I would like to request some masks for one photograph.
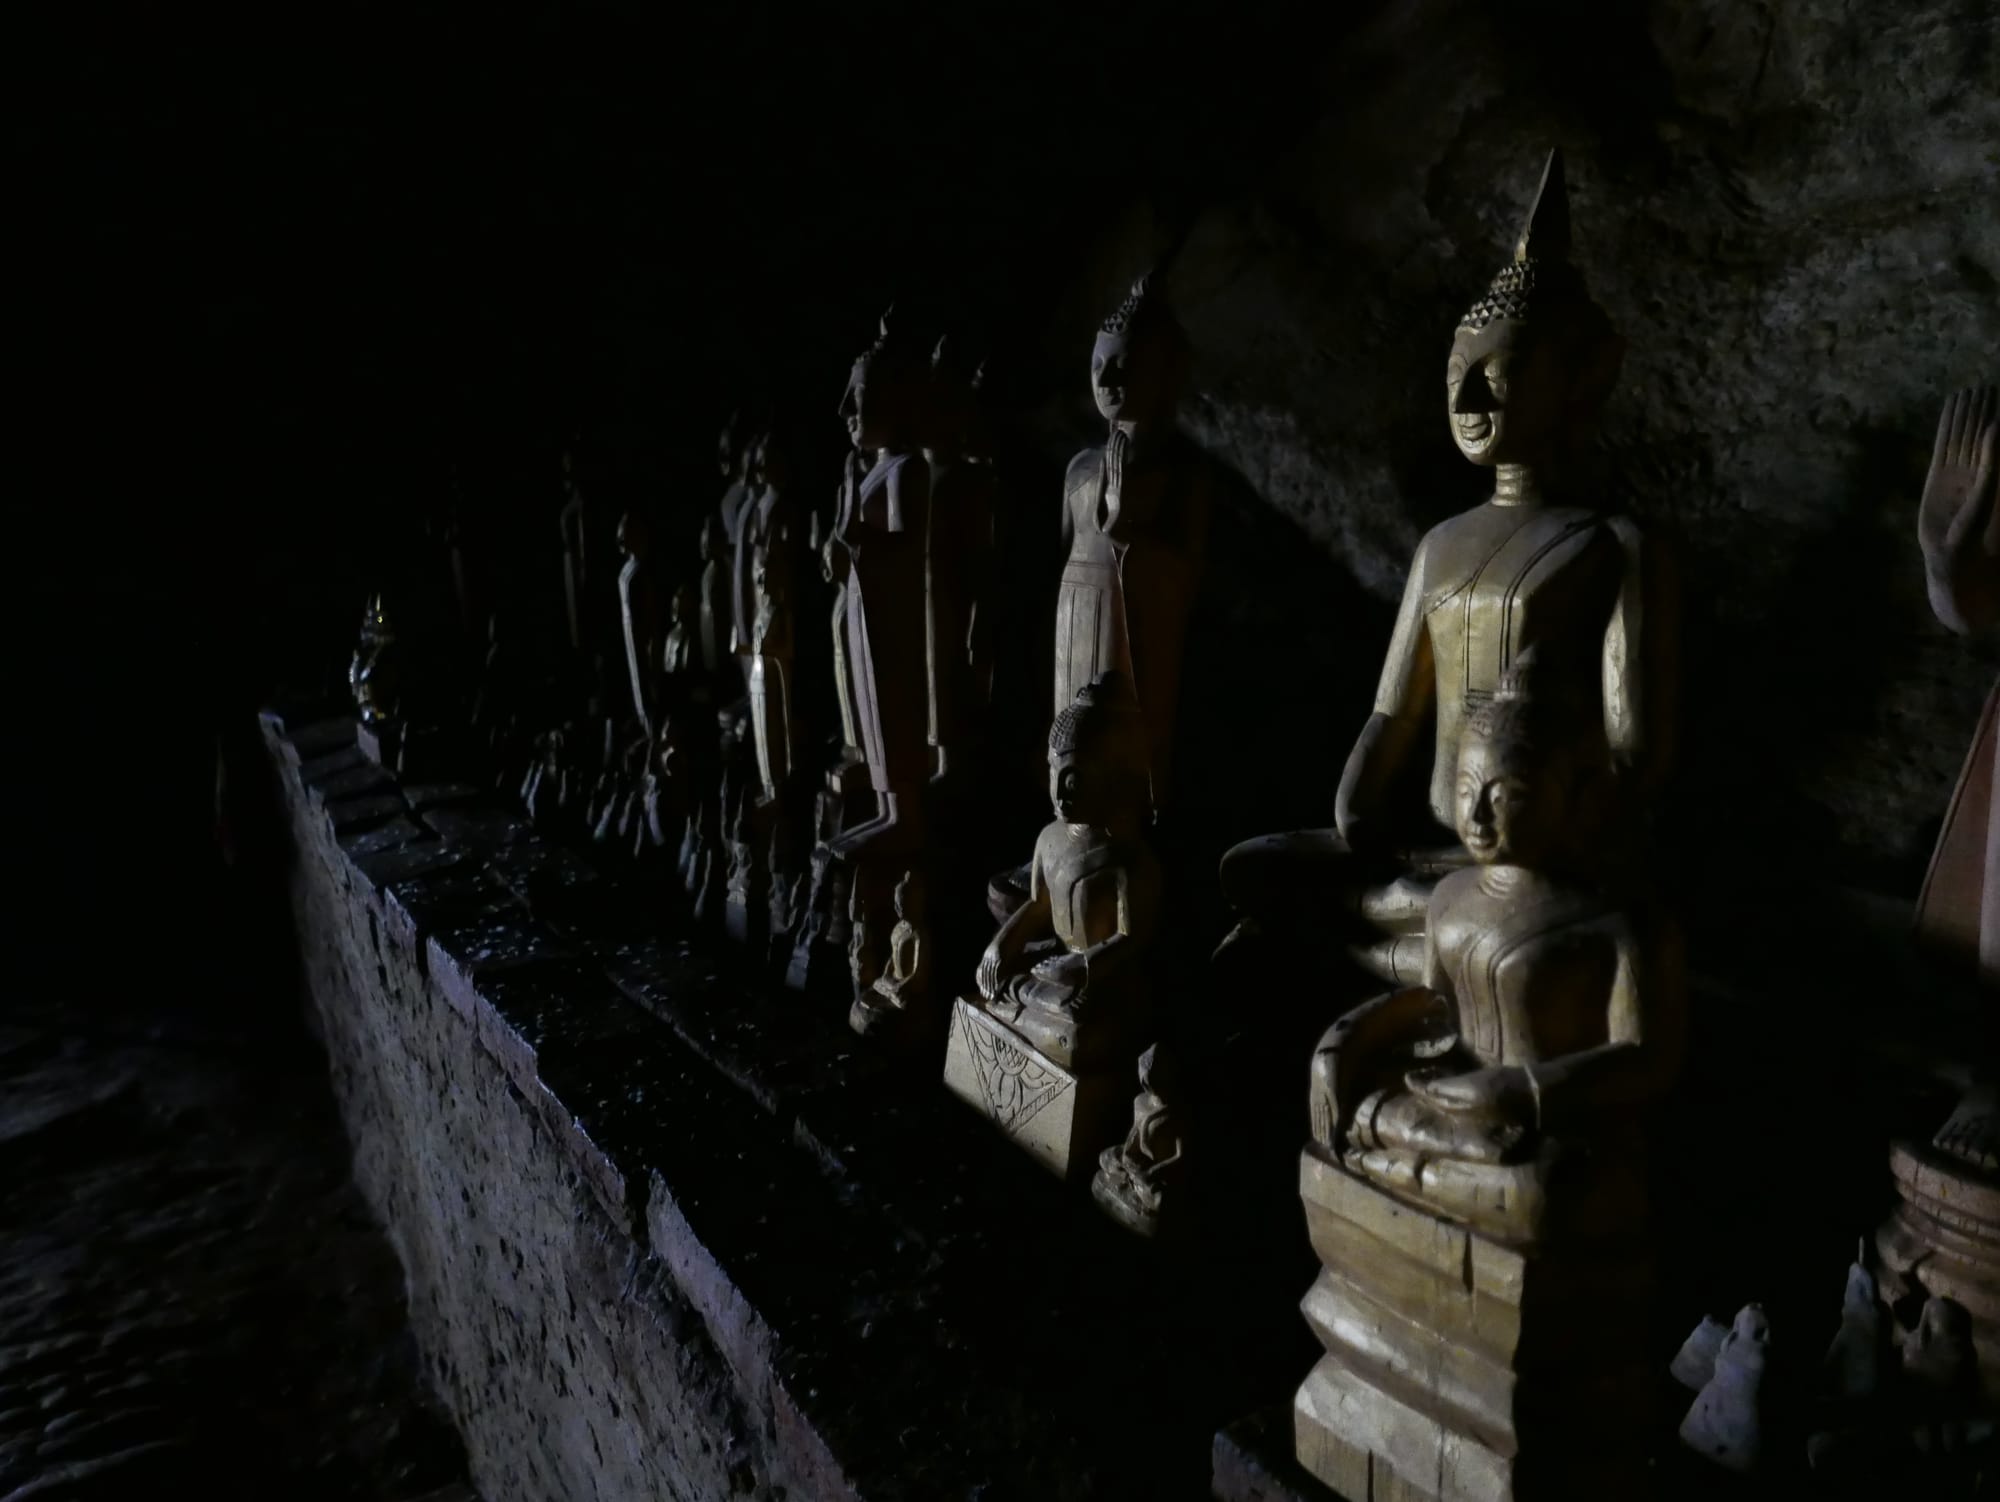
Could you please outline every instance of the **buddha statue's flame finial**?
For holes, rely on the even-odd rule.
[[[1569,261],[1571,241],[1570,218],[1563,159],[1560,148],[1551,148],[1537,194],[1523,223],[1515,248],[1514,259],[1517,264],[1539,259],[1546,264],[1565,264]]]
[[[1459,321],[1462,329],[1476,331],[1497,320],[1536,321],[1546,318],[1562,319],[1582,312],[1591,323],[1601,319],[1570,259],[1571,224],[1561,150],[1551,149],[1534,203],[1524,221],[1512,258],[1493,279],[1486,292]]]

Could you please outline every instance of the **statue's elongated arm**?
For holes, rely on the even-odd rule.
[[[1679,653],[1678,632],[1679,587],[1672,549],[1660,539],[1645,540],[1630,519],[1616,518],[1609,524],[1624,553],[1624,578],[1603,645],[1603,691],[1606,733],[1616,766],[1646,787],[1656,785],[1670,770],[1677,738]]]
[[[1608,1038],[1602,1045],[1526,1066],[1540,1130],[1560,1134],[1575,1123],[1605,1110],[1643,1105],[1663,1094],[1679,1070],[1685,1043],[1683,964],[1678,936],[1661,920],[1651,934],[1630,933],[1621,941],[1618,964],[1608,1005]]]
[[[1038,849],[1030,866],[1030,894],[1028,900],[1003,923],[983,953],[977,973],[977,983],[981,994],[989,1000],[997,995],[1002,984],[1016,973],[1019,957],[1031,941],[1054,933],[1052,909]]]
[[[1387,838],[1380,821],[1387,793],[1419,737],[1435,693],[1435,668],[1426,620],[1426,545],[1420,545],[1410,570],[1379,683],[1374,708],[1347,760],[1336,796],[1335,817],[1338,828],[1351,847],[1361,849]]]

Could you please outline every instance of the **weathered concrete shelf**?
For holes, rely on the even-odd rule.
[[[476,788],[402,785],[356,750],[351,721],[292,726],[267,713],[263,730],[292,837],[291,891],[312,1009],[326,1044],[363,1191],[391,1234],[408,1276],[414,1328],[438,1391],[463,1431],[478,1485],[491,1498],[1193,1498],[1208,1495],[1213,1435],[1228,1421],[1289,1391],[1310,1343],[1287,1298],[1265,1300],[1297,1341],[1271,1341],[1210,1288],[1227,1273],[1130,1239],[994,1136],[929,1078],[907,1077],[862,1052],[840,1018],[730,972],[728,952],[675,931],[672,905],[637,881],[601,874]]]

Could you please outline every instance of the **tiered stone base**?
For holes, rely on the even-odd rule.
[[[952,1010],[943,1081],[954,1094],[985,1116],[1039,1162],[1065,1180],[1088,1179],[1095,1172],[1101,1150],[1119,1140],[1134,1088],[1131,1071],[1099,1070],[1074,1073],[1050,1061],[975,1002],[959,998]]]
[[[1990,1396],[2000,1401],[2000,1185],[1968,1164],[1906,1142],[1891,1149],[1890,1166],[1902,1202],[1876,1235],[1883,1272],[1912,1290],[1956,1300],[1970,1312],[1982,1375]]]
[[[1322,1272],[1301,1306],[1326,1352],[1294,1398],[1297,1458],[1309,1472],[1354,1502],[1504,1502],[1516,1498],[1643,1496],[1642,1460],[1651,1384],[1643,1359],[1649,1269],[1642,1260],[1597,1248],[1574,1258],[1529,1256],[1408,1206],[1308,1147],[1301,1160],[1301,1194]]]

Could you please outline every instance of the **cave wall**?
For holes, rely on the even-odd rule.
[[[1327,56],[1315,84],[1325,112],[1241,192],[1204,210],[1173,270],[1173,287],[1200,354],[1188,426],[1329,563],[1328,589],[1352,593],[1353,634],[1328,642],[1263,610],[1266,660],[1230,712],[1282,744],[1296,724],[1311,744],[1285,747],[1295,820],[1324,820],[1345,748],[1359,724],[1409,556],[1429,525],[1481,499],[1483,476],[1456,455],[1445,426],[1442,372],[1455,318],[1505,260],[1551,144],[1567,156],[1578,265],[1630,344],[1619,387],[1604,415],[1588,486],[1676,544],[1686,601],[1681,836],[1737,865],[1783,863],[1911,895],[1996,660],[1992,643],[1954,639],[1929,616],[1915,537],[1916,510],[1938,410],[1950,389],[2000,375],[2000,16],[1976,0],[1936,0],[1892,9],[1854,4],[1661,4],[1578,9],[1418,0],[1389,8]],[[1278,579],[1306,591],[1292,559],[1228,558],[1220,589],[1242,595]],[[1299,709],[1318,673],[1344,700],[1333,714]],[[1326,608],[1324,591],[1285,602],[1297,621]],[[1151,252],[1143,230],[1129,237],[1128,269]]]

